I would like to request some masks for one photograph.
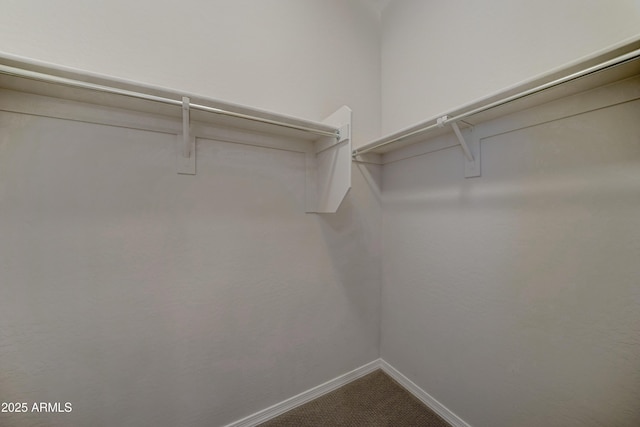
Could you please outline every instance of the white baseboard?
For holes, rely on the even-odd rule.
[[[377,359],[356,369],[315,387],[265,409],[227,425],[224,427],[254,427],[301,405],[330,392],[363,376],[376,370],[381,368],[381,359]]]
[[[225,427],[255,427],[286,412],[336,389],[380,368],[388,375],[400,384],[428,407],[454,427],[471,427],[471,426],[397,370],[392,366],[382,359],[377,359],[362,366],[331,380],[288,399],[244,418],[226,425]]]
[[[389,364],[380,358],[380,366],[382,370],[405,388],[432,410],[454,427],[472,427],[442,404]]]

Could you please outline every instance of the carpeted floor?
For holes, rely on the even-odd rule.
[[[382,371],[377,370],[336,390],[298,407],[271,420],[260,425],[260,427],[315,427],[319,426],[344,427],[401,427],[405,426],[426,427],[452,427]]]

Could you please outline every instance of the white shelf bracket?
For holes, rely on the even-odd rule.
[[[479,177],[481,174],[480,151],[480,142],[474,135],[468,144],[456,122],[451,122],[451,125],[456,136],[465,154],[465,178]]]
[[[474,160],[473,154],[471,152],[456,122],[452,122],[451,125],[457,138],[458,138],[460,144],[468,161],[473,162]]]
[[[337,142],[341,143],[351,138],[351,134],[350,123],[347,123],[340,127],[338,131]]]
[[[182,97],[182,109],[183,145],[183,149],[182,151],[183,157],[188,158],[190,157],[191,150],[190,141],[190,99],[187,97]]]
[[[195,136],[191,135],[190,126],[190,99],[187,97],[182,97],[182,134],[177,136],[178,146],[176,161],[177,165],[177,173],[180,174],[195,175],[196,157],[196,151]]]
[[[451,124],[453,130],[462,148],[465,155],[465,178],[478,177],[481,175],[480,153],[480,142],[476,137],[472,135],[472,139],[468,144],[465,139],[457,123],[454,121],[449,122],[449,116],[445,115],[436,119],[437,127],[444,128],[446,124]]]
[[[306,180],[306,213],[335,213],[351,187],[351,165],[352,155],[351,132],[351,109],[344,106],[327,118],[323,122],[337,128],[339,133],[334,137],[323,137],[314,142],[306,156],[306,169],[307,173]]]

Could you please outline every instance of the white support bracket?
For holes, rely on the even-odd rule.
[[[340,143],[351,139],[351,132],[350,123],[346,123],[339,128],[337,142]]]
[[[461,146],[464,152],[465,156],[468,161],[473,162],[474,160],[473,154],[471,152],[456,122],[452,122],[451,125],[455,134],[458,139]]]
[[[463,135],[458,125],[455,121],[450,122],[450,123],[455,134],[462,148],[465,155],[465,178],[478,177],[481,175],[480,151],[480,144],[477,138],[473,137],[470,143],[468,144]],[[448,116],[445,115],[437,119],[437,123],[438,127],[444,127],[448,122]]]
[[[195,136],[192,135],[190,131],[190,99],[187,97],[182,97],[182,134],[177,136],[176,165],[178,174],[196,175],[196,151]]]
[[[337,137],[324,137],[317,140],[310,148],[306,155],[306,213],[335,213],[351,187],[351,162],[352,158],[351,129],[351,118],[352,112],[350,108],[343,106],[322,122],[338,128]]]

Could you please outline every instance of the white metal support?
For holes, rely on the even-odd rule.
[[[436,121],[438,127],[443,127],[447,124],[451,124],[453,130],[462,148],[465,155],[465,178],[478,177],[481,175],[480,150],[480,142],[476,137],[472,135],[471,142],[467,143],[456,121],[450,121],[447,115],[440,117]]]
[[[473,162],[474,160],[473,154],[471,152],[456,122],[452,122],[451,125],[455,134],[458,139],[466,157],[468,161],[469,161]]]
[[[476,133],[474,133],[472,128],[470,134],[471,138],[468,141],[468,150],[472,153],[473,157],[473,161],[468,160],[468,158],[465,158],[465,178],[481,177],[481,149],[480,140]]]
[[[184,158],[189,158],[191,150],[190,141],[190,105],[190,99],[187,97],[182,97],[182,108],[183,142],[183,148],[182,153]]]
[[[178,146],[176,162],[177,162],[177,173],[182,174],[195,175],[196,157],[196,151],[195,136],[192,135],[190,131],[190,99],[187,97],[182,97],[182,135],[178,135]]]
[[[351,134],[350,123],[347,123],[340,127],[338,133],[338,143],[341,143],[351,138]]]
[[[306,156],[306,189],[307,193],[306,202],[306,213],[335,213],[351,187],[351,155],[352,151],[351,136],[351,109],[343,106],[322,122],[335,127],[339,130],[338,135],[331,137],[322,137],[315,142]]]

